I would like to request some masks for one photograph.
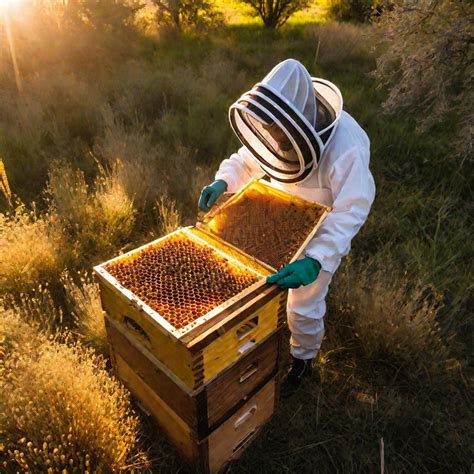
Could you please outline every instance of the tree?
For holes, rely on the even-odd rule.
[[[169,25],[174,27],[180,32],[186,29],[200,29],[208,27],[212,24],[220,21],[220,15],[214,7],[211,1],[205,0],[152,0],[157,8],[157,22],[161,25]]]
[[[337,20],[363,22],[368,22],[379,15],[388,8],[392,8],[396,0],[331,0],[329,7],[329,11]]]
[[[273,29],[281,27],[289,18],[291,15],[309,5],[309,0],[243,0],[243,2],[251,6],[255,12],[260,17],[267,28]]]
[[[383,15],[381,20],[382,36],[386,42],[386,50],[378,59],[375,74],[380,86],[388,86],[389,94],[384,104],[385,111],[389,113],[403,112],[414,116],[418,120],[420,131],[449,117],[458,119],[457,151],[467,155],[472,149],[472,125],[474,117],[472,78],[474,74],[474,37],[473,33],[474,15],[474,8],[470,0],[421,0],[417,2],[404,0],[391,11]]]
[[[53,0],[48,2],[44,0],[39,1],[37,0],[37,4],[57,15],[62,15],[64,21],[68,21],[75,24],[83,23],[96,29],[101,30],[105,29],[116,31],[132,25],[136,14],[144,5],[143,1],[139,0],[69,0],[65,3],[64,0]]]

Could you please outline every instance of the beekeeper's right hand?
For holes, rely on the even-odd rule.
[[[198,204],[199,208],[207,213],[216,201],[220,195],[226,191],[228,186],[227,182],[223,180],[216,180],[211,184],[203,188],[201,192]]]

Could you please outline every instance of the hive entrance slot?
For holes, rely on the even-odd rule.
[[[257,315],[245,323],[240,327],[238,328],[236,332],[236,336],[239,341],[243,339],[245,337],[251,332],[258,326],[259,316]]]
[[[124,316],[124,320],[126,325],[131,329],[149,342],[151,343],[150,338],[144,329],[135,321],[129,317],[128,316]]]

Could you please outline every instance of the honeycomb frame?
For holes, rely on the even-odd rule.
[[[93,269],[98,274],[129,300],[133,302],[143,309],[161,326],[170,334],[179,339],[196,327],[204,323],[247,294],[266,284],[265,277],[270,273],[266,267],[260,266],[253,260],[246,261],[246,257],[235,256],[233,251],[226,252],[226,246],[217,241],[209,241],[209,237],[193,227],[185,227],[158,239],[97,266]],[[149,304],[136,288],[130,288],[127,281],[121,280],[110,269],[114,266],[119,266],[125,262],[136,260],[148,250],[161,247],[177,237],[182,237],[189,242],[201,247],[207,252],[214,253],[224,260],[236,271],[243,271],[254,276],[253,281],[227,298],[222,298],[218,304],[207,303],[207,310],[185,324],[180,325],[159,311],[157,307]],[[182,298],[185,290],[179,288],[178,293]]]
[[[295,261],[301,254],[308,243],[312,239],[331,208],[323,204],[311,201],[292,195],[278,188],[269,182],[261,180],[253,180],[227,200],[207,213],[197,225],[202,230],[244,254],[254,259],[262,265],[274,271],[281,269],[285,265]],[[275,203],[284,211],[283,217],[291,221],[295,212],[304,211],[305,217],[300,213],[298,217],[299,222],[292,222],[293,228],[283,230],[284,238],[277,232],[282,230],[279,222],[275,224],[273,229],[259,216],[272,214],[272,209],[263,206],[253,211],[255,216],[241,216],[238,212],[232,215],[233,208],[237,208],[237,212],[245,209],[242,205],[246,200],[250,203],[257,197],[275,199]],[[242,231],[246,228],[252,232],[245,238],[241,239]],[[270,240],[265,240],[265,234],[273,236]],[[307,224],[301,231],[299,226],[303,223]],[[233,221],[233,225],[229,227],[229,218]],[[254,201],[250,209],[258,203]],[[269,241],[274,245],[269,245]]]

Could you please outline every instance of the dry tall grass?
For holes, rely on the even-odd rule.
[[[158,196],[166,191],[166,175],[167,169],[159,165],[166,160],[161,155],[160,150],[153,144],[152,135],[146,128],[144,124],[136,119],[128,127],[113,111],[110,106],[103,108],[104,129],[102,136],[97,139],[95,150],[102,160],[108,163],[109,167],[114,168],[118,180],[126,192],[129,199],[133,201],[138,210],[144,210],[149,203],[154,201]],[[123,107],[129,108],[130,104],[121,103]]]
[[[103,259],[115,252],[125,243],[132,232],[135,220],[135,210],[132,202],[126,193],[120,181],[116,167],[109,171],[102,168],[92,188],[86,183],[83,172],[74,169],[69,165],[56,165],[51,169],[47,193],[51,210],[63,222],[69,233],[76,259],[81,262],[96,258]]]
[[[104,316],[101,304],[99,288],[98,284],[94,282],[91,276],[85,272],[77,274],[76,278],[73,278],[67,271],[61,275],[61,281],[64,287],[68,308],[71,313],[80,336],[86,345],[93,347],[97,352],[104,355],[108,355],[108,349],[107,338],[104,321]]]
[[[314,37],[316,46],[314,63],[326,66],[336,65],[348,60],[358,60],[367,58],[369,52],[370,36],[373,35],[373,28],[369,26],[364,27],[346,23],[330,22],[311,27],[311,33]]]
[[[44,333],[50,335],[55,335],[62,327],[65,321],[63,308],[57,304],[50,289],[48,284],[42,285],[41,284],[36,287],[31,288],[27,293],[23,293],[19,295],[7,293],[0,299],[0,308],[10,308],[23,319],[22,320],[36,327]]]
[[[362,262],[355,262],[349,259],[338,272],[332,285],[335,289],[330,295],[332,305],[343,317],[347,317],[360,344],[364,357],[373,360],[385,360],[400,367],[404,365],[419,369],[436,369],[443,366],[449,356],[446,334],[442,334],[437,319],[441,305],[441,298],[429,287],[402,277],[386,256],[378,261],[376,256]]]
[[[0,320],[0,334],[4,343],[0,365],[2,377],[0,384],[0,458],[6,472],[105,472],[129,470],[147,465],[147,457],[137,449],[139,423],[131,408],[128,393],[122,385],[108,375],[103,359],[79,344],[70,341],[66,343],[47,338],[22,321],[10,311],[4,311]]]
[[[163,195],[156,201],[155,205],[154,210],[157,215],[159,223],[159,230],[161,234],[165,235],[172,232],[180,227],[180,223],[181,217],[179,212],[176,206],[176,202],[171,199],[165,195]]]
[[[2,292],[6,291],[18,293],[27,291],[41,282],[51,281],[62,271],[65,261],[65,240],[62,227],[55,215],[49,213],[40,216],[35,209],[27,210],[23,204],[18,204],[11,213],[4,214],[0,212],[0,247],[1,251],[0,266],[0,287]]]

